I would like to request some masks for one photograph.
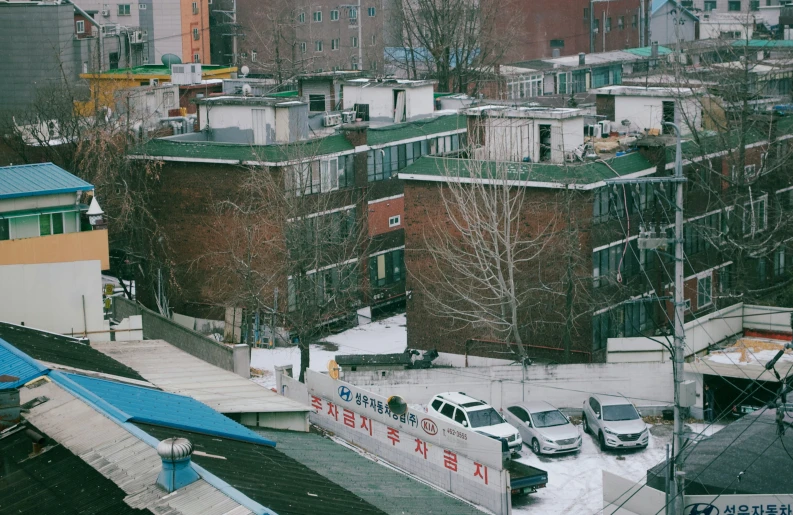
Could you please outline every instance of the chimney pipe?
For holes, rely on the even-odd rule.
[[[586,54],[582,52],[578,54],[579,60],[579,66],[584,66],[586,63]]]
[[[39,433],[30,429],[26,429],[25,434],[33,443],[33,449],[32,453],[34,456],[41,453],[46,443],[45,437]]]
[[[193,468],[191,464],[191,456],[193,451],[193,447],[190,441],[184,438],[169,438],[160,442],[157,447],[157,451],[162,461],[162,469],[158,476],[156,483],[159,487],[169,493],[188,485],[199,479],[199,476]]]
[[[657,58],[658,56],[658,43],[659,42],[655,41],[651,43],[651,57],[653,58]]]

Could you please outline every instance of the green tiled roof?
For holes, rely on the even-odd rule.
[[[749,40],[748,42],[744,40],[735,40],[731,45],[735,47],[740,47],[747,46],[750,48],[780,48],[793,49],[793,40]]]
[[[624,51],[640,57],[651,57],[652,48],[648,46],[646,47],[642,47],[626,49]],[[658,45],[658,55],[666,55],[672,53],[672,50],[666,47]]]
[[[102,71],[101,74],[113,74],[124,75],[128,73],[134,75],[170,75],[171,72],[170,67],[160,64],[153,64],[149,65],[143,65],[130,68],[112,69]],[[218,70],[231,67],[216,65],[202,64],[202,72]]]
[[[289,90],[291,91],[285,91],[267,94],[268,97],[282,98],[297,97],[298,95],[298,91],[294,90]]]
[[[367,132],[367,143],[370,145],[380,145],[403,140],[461,129],[465,129],[467,126],[465,116],[454,114],[436,117],[399,124],[376,128],[369,128]]]
[[[293,144],[267,145],[261,146],[254,145],[210,142],[202,142],[178,141],[167,139],[158,139],[152,140],[134,151],[133,155],[160,158],[173,157],[187,159],[237,161],[278,162],[316,155],[323,155],[354,150],[353,145],[341,134],[310,141]]]
[[[562,184],[570,185],[575,184],[583,185],[596,183],[606,179],[630,174],[653,168],[652,164],[637,151],[627,155],[606,160],[583,163],[562,164],[538,164],[534,163],[486,161],[482,163],[482,175],[495,176],[498,166],[506,166],[510,180]],[[481,162],[460,159],[427,156],[421,158],[406,168],[400,171],[400,175],[451,176],[465,178],[472,176],[469,164]]]

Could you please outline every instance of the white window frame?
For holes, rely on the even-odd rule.
[[[401,215],[395,215],[390,217],[389,216],[388,225],[389,223],[389,228],[396,227],[400,225],[401,225]]]
[[[357,8],[350,8],[349,13],[349,19],[352,20],[357,20],[358,17]]]
[[[376,7],[369,7],[367,11],[369,17],[375,17],[376,15]]]
[[[713,305],[713,276],[711,271],[710,273],[697,277],[697,311]],[[707,302],[701,302],[705,295],[707,296]],[[703,285],[707,284],[708,289],[705,293]]]
[[[339,10],[335,9],[334,9],[330,11],[330,21],[338,21],[339,19]]]
[[[305,42],[300,42],[300,47],[301,53],[305,54],[307,51],[307,43]]]
[[[200,32],[198,28],[193,28],[192,32],[193,34],[193,40],[198,41],[200,38]]]
[[[118,4],[117,8],[117,12],[118,16],[130,16],[131,14],[131,5],[129,4]]]
[[[300,12],[297,17],[298,23],[305,23],[305,12]]]
[[[253,50],[252,52],[251,50],[251,62],[257,62],[257,51]]]
[[[785,249],[784,245],[780,245],[773,253],[773,277],[779,277],[785,273]]]
[[[138,6],[139,6],[139,10],[147,10],[147,4],[141,3],[139,3]]]
[[[320,160],[321,193],[338,190],[339,188],[338,172],[339,161],[338,156],[330,159]]]
[[[80,20],[76,21],[76,33],[81,34],[85,33],[85,23],[83,20]]]
[[[353,48],[357,48],[358,46],[358,37],[356,36],[351,36],[351,47]]]
[[[193,62],[195,63],[199,63],[201,62],[200,58],[200,54],[198,53],[194,53],[193,58]]]
[[[199,13],[199,6],[198,2],[192,2],[192,11],[194,15],[198,15]]]
[[[331,40],[331,50],[338,50],[340,45],[340,38],[335,38]]]
[[[316,40],[315,43],[315,52],[323,52],[324,45],[322,40]]]
[[[766,231],[768,224],[768,195],[767,193],[750,202],[744,203],[743,229],[744,235],[752,235]],[[756,206],[762,203],[763,205],[763,219],[759,221],[761,222],[761,228],[758,228],[758,221],[756,215]],[[748,228],[747,225],[747,216],[749,221]]]
[[[318,11],[314,11],[312,17],[312,21],[318,23],[322,22],[322,12],[323,11],[319,10]]]

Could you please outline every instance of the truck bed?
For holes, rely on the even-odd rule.
[[[507,468],[510,474],[510,483],[512,494],[524,494],[534,492],[540,488],[544,488],[548,481],[548,473],[535,467],[511,460]]]

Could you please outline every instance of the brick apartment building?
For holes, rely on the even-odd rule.
[[[673,188],[647,185],[609,186],[603,181],[616,177],[658,177],[672,174],[674,150],[669,139],[647,137],[636,153],[580,164],[510,163],[510,174],[519,174],[525,195],[521,229],[535,235],[553,216],[559,220],[548,235],[548,247],[538,261],[525,266],[531,271],[515,279],[524,287],[537,291],[520,315],[523,325],[521,335],[530,357],[559,362],[566,361],[564,344],[567,326],[570,330],[571,362],[602,362],[619,349],[609,339],[670,334],[672,249],[659,252],[637,248],[639,226],[658,226],[670,238]],[[772,119],[747,138],[744,175],[736,171],[739,153],[722,144],[719,137],[684,143],[685,205],[685,297],[687,304],[686,321],[750,298],[777,299],[792,273],[785,259],[791,233],[793,178],[788,165],[791,148],[788,141],[793,125],[786,119]],[[408,347],[504,358],[516,355],[484,323],[472,324],[433,314],[432,294],[439,295],[438,287],[431,280],[439,272],[426,247],[425,238],[439,227],[451,228],[443,205],[441,189],[448,190],[444,170],[467,170],[467,160],[426,156],[399,173],[405,184],[405,252],[408,275]],[[571,268],[575,294],[572,298],[564,274]],[[478,140],[469,129],[469,144]],[[746,177],[745,184],[735,177]]]
[[[357,70],[382,71],[387,26],[386,21],[388,3],[365,0],[360,3],[360,13],[357,4],[341,4],[322,0],[313,2],[274,0],[264,1],[236,0],[236,24],[231,24],[229,15],[222,13],[231,11],[233,3],[229,0],[218,0],[213,5],[213,25],[217,27],[217,34],[213,34],[213,58],[228,64],[247,65],[254,75],[268,75],[285,80],[293,78],[295,74],[342,70]],[[237,34],[237,60],[234,61],[233,34]]]
[[[406,272],[403,264],[404,242],[404,204],[402,184],[395,175],[422,155],[457,149],[464,143],[466,129],[464,120],[456,115],[446,115],[379,127],[360,125],[344,126],[340,132],[300,143],[255,145],[200,140],[202,133],[192,133],[192,139],[169,138],[153,140],[137,152],[133,159],[153,159],[163,162],[163,167],[151,201],[151,210],[165,236],[171,253],[167,258],[176,265],[171,271],[178,285],[169,295],[169,302],[175,311],[195,316],[222,317],[225,299],[218,295],[218,281],[226,283],[234,279],[218,276],[218,264],[210,255],[221,250],[217,230],[224,231],[215,209],[220,201],[237,199],[251,170],[291,177],[301,165],[316,173],[316,182],[306,185],[306,196],[317,198],[322,210],[305,217],[324,217],[344,213],[354,218],[358,227],[364,228],[365,238],[359,254],[348,260],[357,266],[361,292],[360,307],[371,306],[373,315],[404,306]],[[220,106],[212,107],[213,132],[222,137]],[[276,280],[281,293],[290,291],[287,277]],[[301,144],[313,149],[299,154],[289,154]],[[138,297],[145,302],[152,302],[152,292],[141,292]],[[261,258],[262,273],[267,273],[267,262],[274,254]],[[267,100],[248,100],[262,110]],[[328,170],[338,170],[338,176],[326,178]],[[284,103],[294,109],[300,102],[292,100]],[[238,134],[241,128],[234,125],[229,134]],[[283,298],[280,307],[288,310],[288,302]],[[323,270],[334,267],[340,263],[329,263]],[[282,178],[286,187],[291,179]],[[206,109],[198,115],[206,117]]]

